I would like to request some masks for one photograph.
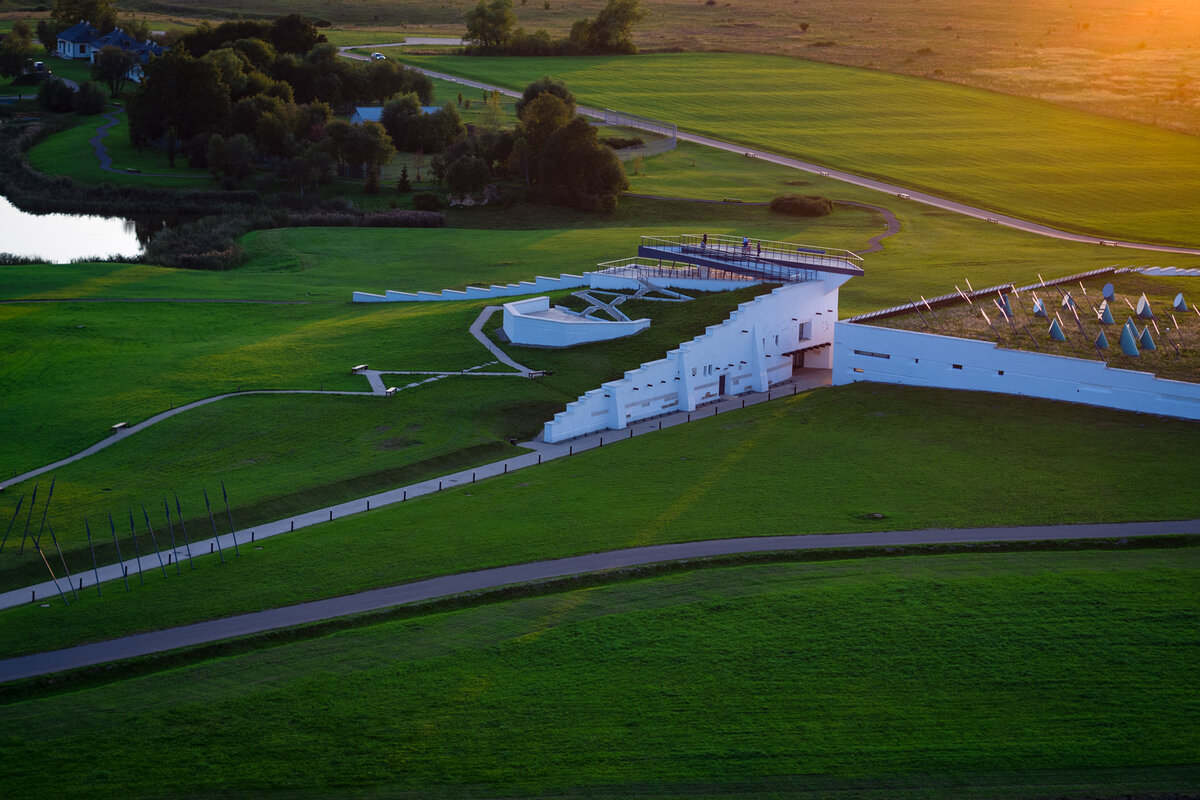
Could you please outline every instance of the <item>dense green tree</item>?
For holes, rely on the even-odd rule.
[[[466,16],[467,33],[464,39],[485,48],[494,47],[506,41],[511,35],[517,20],[511,0],[493,0],[489,4],[481,0]]]
[[[29,24],[23,20],[18,20],[13,26],[10,32],[0,40],[0,76],[7,77],[14,77],[23,73],[28,67],[35,53],[34,38],[33,32]]]
[[[548,94],[556,96],[566,104],[570,114],[574,115],[576,108],[576,98],[563,81],[553,79],[548,76],[543,77],[531,83],[523,90],[522,97],[518,99],[515,105],[516,114],[520,117],[526,105],[543,94]]]
[[[205,160],[214,178],[218,177],[224,171],[226,162],[226,142],[224,137],[220,134],[212,134],[208,139],[205,149]]]
[[[97,84],[89,81],[85,81],[79,84],[78,90],[75,94],[75,111],[81,115],[94,115],[102,112],[107,100],[104,90]]]
[[[116,28],[117,18],[117,8],[110,0],[57,0],[51,13],[52,18],[63,25],[64,29],[74,25],[81,21],[86,21],[102,33],[106,33]]]
[[[310,52],[317,45],[327,42],[326,38],[311,21],[299,14],[294,13],[275,20],[271,25],[269,39],[278,52],[302,54]]]
[[[185,47],[176,46],[147,65],[145,78],[129,101],[128,110],[131,140],[139,146],[161,137],[173,126],[182,139],[190,139],[202,132],[223,130],[228,120],[231,106],[228,91],[221,82],[218,70],[212,63],[190,56]]]
[[[490,178],[490,171],[486,162],[477,156],[469,155],[463,155],[450,162],[445,171],[445,182],[450,191],[459,195],[471,194],[480,190],[485,186]]]
[[[63,24],[51,18],[39,20],[36,27],[36,35],[38,40],[46,50],[52,53],[56,51],[57,47],[57,35],[67,27]]]
[[[115,97],[122,92],[128,80],[128,72],[136,64],[136,58],[133,53],[114,46],[109,45],[102,48],[96,55],[91,71],[92,77],[96,80],[105,84],[108,88],[111,96]]]
[[[584,117],[576,117],[565,126],[555,131],[540,152],[538,165],[541,190],[551,202],[590,211],[611,211],[615,209],[617,195],[629,186],[622,166],[614,151],[600,142],[593,126]]]
[[[265,73],[270,73],[278,56],[274,46],[261,38],[249,37],[235,40],[228,45],[242,55],[256,69]]]
[[[570,39],[583,47],[588,53],[636,53],[637,49],[632,40],[632,28],[646,17],[646,12],[640,7],[639,0],[609,0],[594,20],[586,19],[580,20],[572,27]]]
[[[45,110],[58,113],[65,113],[74,109],[74,91],[62,80],[55,78],[50,80],[43,82],[39,89],[36,100],[39,106]]]
[[[527,189],[532,188],[538,180],[540,173],[538,166],[543,148],[555,131],[565,126],[574,116],[573,109],[557,95],[544,92],[523,106],[514,135],[514,144],[510,160],[513,173],[524,181]]]
[[[225,157],[224,170],[227,176],[240,180],[248,176],[253,171],[256,153],[255,148],[250,138],[241,134],[230,137],[225,144]]]

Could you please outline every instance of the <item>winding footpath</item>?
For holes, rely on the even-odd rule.
[[[890,547],[953,543],[1026,542],[1050,540],[1107,539],[1135,536],[1200,533],[1200,520],[1167,522],[900,531],[872,533],[822,534],[724,539],[630,548],[448,575],[415,582],[151,632],[0,661],[0,683],[136,657],[409,604],[473,592],[485,592],[506,586],[671,561],[708,558],[739,554],[835,548]]]

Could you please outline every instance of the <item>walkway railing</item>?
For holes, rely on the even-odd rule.
[[[847,250],[800,245],[794,243],[755,239],[744,240],[740,237],[716,234],[682,234],[673,236],[642,236],[639,248],[639,256],[695,262],[702,265],[747,273],[764,278],[789,282],[819,279],[818,272],[832,272],[857,276],[863,274],[861,256]]]
[[[676,278],[741,281],[750,283],[760,280],[748,275],[684,262],[664,261],[637,257],[598,263],[596,273],[641,278]]]

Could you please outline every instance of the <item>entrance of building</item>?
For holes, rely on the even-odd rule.
[[[724,396],[726,393],[726,375],[722,373],[719,377],[719,385],[718,392],[719,396]]]

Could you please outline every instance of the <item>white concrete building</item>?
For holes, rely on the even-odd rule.
[[[853,276],[863,274],[859,257],[845,251],[803,248],[787,243],[750,241],[747,245],[731,237],[705,237],[702,249],[693,250],[700,242],[700,237],[674,237],[649,241],[646,237],[638,251],[643,262],[657,253],[692,260],[694,269],[705,269],[712,278],[735,280],[740,278],[784,283],[780,287],[739,306],[725,322],[709,327],[704,334],[668,353],[665,358],[648,363],[583,395],[544,425],[544,440],[557,442],[606,429],[622,429],[632,422],[676,411],[689,411],[720,398],[752,391],[763,391],[790,378],[797,367],[830,368],[840,286]]]
[[[991,342],[846,322],[836,324],[833,369],[833,385],[863,381],[1014,394],[1190,419],[1200,419],[1200,384],[1158,378],[1150,373],[1109,367],[1101,361],[1001,348]]]

